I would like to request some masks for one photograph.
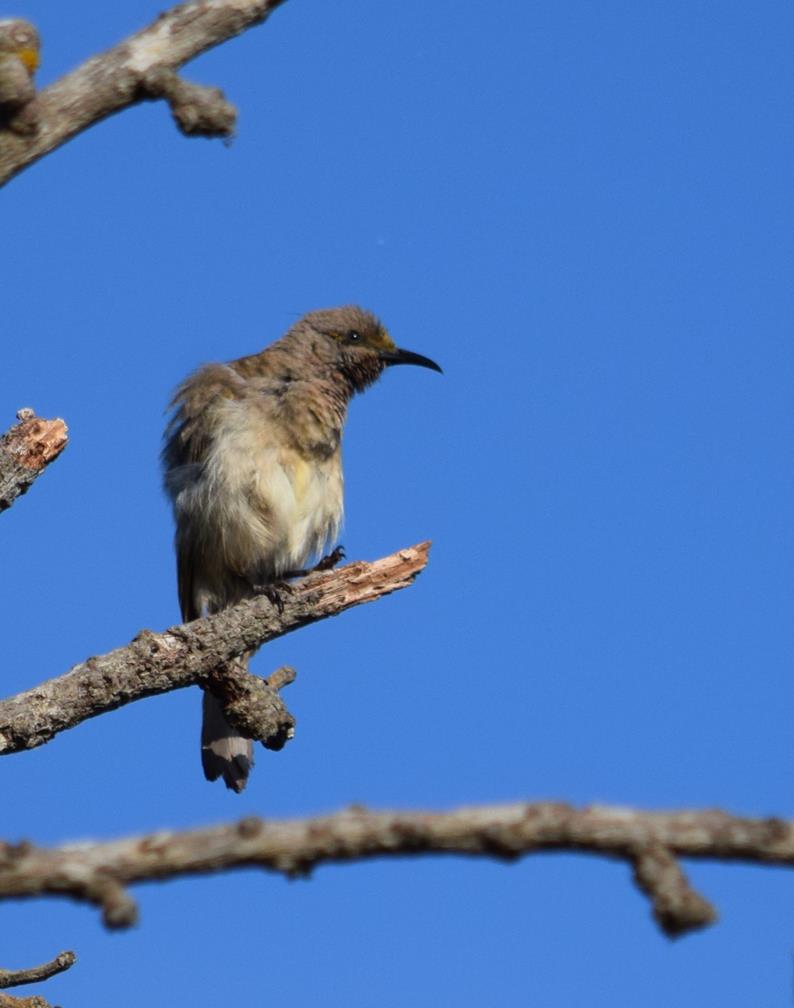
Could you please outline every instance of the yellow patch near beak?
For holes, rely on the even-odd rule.
[[[31,75],[35,72],[39,65],[40,60],[39,51],[29,47],[18,50],[16,54]]]

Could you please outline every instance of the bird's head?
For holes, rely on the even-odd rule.
[[[24,20],[16,18],[0,19],[0,55],[14,56],[21,61],[28,73],[32,75],[39,66],[40,56],[40,40],[36,28],[30,23]]]
[[[357,306],[350,305],[336,308],[313,311],[304,316],[293,330],[303,340],[308,340],[312,353],[342,373],[351,383],[355,391],[361,391],[377,379],[387,367],[399,364],[412,364],[425,367],[441,372],[440,366],[427,357],[397,347],[384,326],[373,314]]]

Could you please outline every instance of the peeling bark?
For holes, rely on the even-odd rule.
[[[26,493],[33,482],[64,449],[68,440],[68,431],[63,419],[48,420],[37,417],[32,409],[20,409],[17,414],[19,423],[9,429],[0,439],[0,513],[10,507],[18,497]]]

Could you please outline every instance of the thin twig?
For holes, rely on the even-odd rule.
[[[0,988],[6,988],[44,981],[70,968],[76,962],[76,954],[71,951],[64,951],[49,962],[32,968],[13,971],[0,969]],[[5,994],[0,991],[0,1008],[52,1008],[49,1002],[41,996],[18,997]]]
[[[49,962],[31,968],[18,970],[10,970],[0,969],[0,989],[41,982],[70,968],[76,961],[76,954],[72,951],[64,951]]]

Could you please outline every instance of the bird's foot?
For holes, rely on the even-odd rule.
[[[345,558],[345,552],[343,546],[337,546],[332,552],[323,558],[312,568],[289,571],[282,576],[286,579],[293,579],[305,577],[313,573],[327,571],[333,569],[341,560]]]
[[[323,558],[312,568],[312,572],[321,572],[331,570],[339,564],[345,557],[345,551],[343,546],[339,545],[333,551]]]
[[[259,595],[264,595],[277,610],[280,615],[284,611],[284,594],[288,595],[292,593],[292,587],[285,581],[280,581],[262,585],[252,585],[252,590]]]

